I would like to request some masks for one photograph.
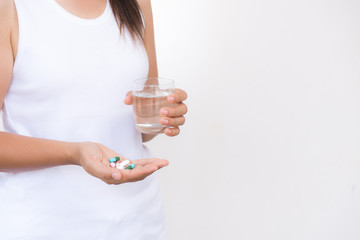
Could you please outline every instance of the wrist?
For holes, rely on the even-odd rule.
[[[66,158],[69,164],[76,165],[80,165],[79,158],[79,152],[80,144],[82,143],[74,142],[70,142],[66,144],[65,150],[66,154]]]

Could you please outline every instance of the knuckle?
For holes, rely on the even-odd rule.
[[[164,120],[169,121],[163,125],[170,126],[173,124],[173,119],[171,118],[164,118]]]
[[[180,117],[176,119],[176,124],[173,125],[178,126],[182,125],[182,118]]]
[[[170,118],[171,116],[175,116],[176,114],[176,108],[170,108],[168,109],[169,113]]]
[[[180,125],[181,125],[182,121],[181,118],[175,118],[174,120],[174,124],[172,126],[176,127]]]

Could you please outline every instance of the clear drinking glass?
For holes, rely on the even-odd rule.
[[[160,109],[164,107],[172,107],[176,104],[171,104],[167,102],[167,96],[174,93],[175,87],[173,80],[155,77],[150,77],[152,78],[147,78],[135,80],[133,86],[133,107],[134,117],[136,124],[136,128],[141,132],[147,134],[154,134],[163,133],[166,126],[160,124]]]

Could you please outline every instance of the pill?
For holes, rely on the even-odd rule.
[[[121,169],[125,169],[123,168],[131,162],[129,160],[125,160],[121,162],[117,162],[116,164],[116,168]]]
[[[117,156],[117,157],[110,158],[109,160],[110,164],[112,162],[116,162],[121,159],[120,158],[120,157]]]
[[[119,164],[121,163],[117,162],[116,164],[116,168],[119,169],[124,169],[124,167]]]
[[[135,164],[131,164],[124,169],[128,169],[131,170],[135,168]]]
[[[112,163],[111,161],[110,166],[114,168],[116,165],[113,161]]]

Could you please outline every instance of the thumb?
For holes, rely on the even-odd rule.
[[[121,179],[121,173],[118,171],[113,171],[112,174],[112,178],[113,180],[117,180],[117,181]]]
[[[132,105],[132,92],[131,91],[127,93],[125,99],[124,98],[124,103],[127,105]]]
[[[97,169],[98,171],[99,177],[103,180],[119,180],[123,177],[122,176],[121,172],[117,169],[103,166]]]

